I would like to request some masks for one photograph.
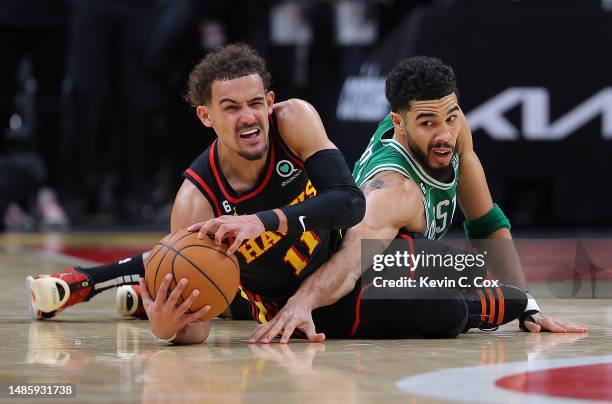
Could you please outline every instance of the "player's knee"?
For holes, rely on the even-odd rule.
[[[468,308],[461,294],[457,290],[442,288],[425,290],[419,300],[426,306],[426,310],[423,310],[425,324],[422,329],[425,331],[422,336],[433,338],[450,338],[458,336],[465,328],[468,318]]]

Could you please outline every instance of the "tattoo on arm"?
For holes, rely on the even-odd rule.
[[[376,178],[365,182],[362,186],[362,191],[363,191],[365,195],[374,190],[380,189],[391,188],[395,185],[393,183],[385,182],[384,177],[383,175],[382,177]]]

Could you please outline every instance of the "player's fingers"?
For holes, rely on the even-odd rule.
[[[588,328],[586,327],[579,326],[574,324],[569,325],[571,326],[566,327],[567,332],[576,333],[584,333],[588,332]]]
[[[235,229],[231,225],[227,224],[221,224],[215,234],[215,241],[217,245],[221,245],[224,237],[226,236],[224,235],[231,233],[235,233]]]
[[[285,325],[280,341],[281,343],[286,344],[289,340],[293,333],[296,327],[296,323],[290,322],[289,323]]]
[[[199,239],[203,239],[206,237],[208,237],[208,233],[214,232],[213,228],[214,229],[216,229],[217,225],[216,219],[211,219],[203,223],[199,230],[199,231],[196,237]]]
[[[191,232],[194,232],[199,231],[205,222],[197,222],[199,223],[195,223],[187,227],[187,230]]]
[[[268,343],[273,339],[277,337],[277,336],[286,325],[286,321],[284,321],[281,319],[275,323],[265,335],[261,338],[261,342],[264,343]]]
[[[191,307],[194,302],[199,294],[199,290],[198,289],[194,289],[191,293],[189,297],[181,304],[180,305],[177,310],[181,315],[186,314]]]
[[[571,322],[567,321],[557,321],[558,324],[562,326],[565,330],[566,332],[575,333],[579,333],[586,332],[589,330],[585,327],[579,326]]]
[[[139,278],[139,283],[141,291],[141,297],[143,301],[143,305],[147,308],[149,306],[153,303],[153,301],[150,296],[148,291],[145,279],[143,277]]]
[[[269,329],[274,325],[277,320],[273,318],[270,322],[258,326],[255,331],[251,336],[249,342],[252,343],[256,343],[262,336],[266,334]]]
[[[177,305],[178,301],[181,296],[184,289],[188,283],[187,279],[184,278],[179,281],[174,289],[168,298],[167,303],[173,307]]]
[[[541,325],[543,329],[551,332],[560,333],[565,333],[566,331],[563,327],[559,325],[553,320],[549,319],[545,319],[540,325]]]
[[[316,330],[313,321],[309,321],[305,323],[305,324],[301,329],[306,335],[309,341],[310,342],[317,343],[324,342],[326,337],[324,333],[316,333]]]
[[[186,317],[186,323],[190,323],[205,321],[201,319],[204,316],[211,310],[211,306],[210,305],[206,305],[194,313],[190,314]]]
[[[166,274],[159,288],[156,296],[156,300],[155,300],[157,304],[163,305],[166,301],[168,293],[168,289],[172,279],[172,275],[170,274]]]
[[[542,327],[538,324],[534,323],[530,321],[525,321],[524,323],[527,329],[532,333],[538,333],[540,332]]]
[[[234,241],[227,250],[227,254],[230,255],[236,252],[236,251],[240,246],[244,240],[243,239],[243,238],[236,235]]]

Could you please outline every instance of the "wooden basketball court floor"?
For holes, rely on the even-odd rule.
[[[26,275],[57,272],[70,265],[108,261],[144,250],[160,238],[161,234],[115,235],[0,235],[0,266],[3,292],[0,299],[0,402],[34,402],[42,399],[8,397],[8,385],[51,383],[72,383],[76,389],[76,396],[67,402],[105,402],[300,403],[409,403],[460,402],[529,403],[612,402],[612,301],[601,299],[541,299],[546,313],[590,327],[588,334],[531,334],[519,332],[515,322],[495,332],[474,331],[448,340],[407,339],[403,340],[330,340],[322,344],[296,342],[288,344],[250,345],[247,340],[256,325],[250,321],[214,320],[212,335],[204,345],[175,347],[156,344],[150,337],[146,321],[120,319],[114,309],[114,291],[104,292],[92,301],[67,310],[52,321],[30,321],[23,281]]]

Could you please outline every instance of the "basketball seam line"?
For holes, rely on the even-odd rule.
[[[239,265],[231,259],[231,256],[227,254],[222,251],[220,251],[215,248],[209,246],[205,246],[200,244],[190,244],[192,245],[187,245],[180,248],[182,249],[178,250],[179,253],[184,249],[191,247],[203,247],[211,249],[222,255],[230,260],[234,265],[239,272],[240,270]]]
[[[166,255],[169,250],[169,248],[163,243],[159,242],[155,245],[159,245],[166,248],[164,255],[159,262],[155,271],[154,279],[153,279],[155,295],[157,295],[158,287],[156,283],[157,281],[157,277],[161,264],[165,258]],[[187,233],[187,234],[175,241],[175,243],[183,239],[191,234],[192,233]],[[149,263],[153,257],[150,257],[146,259]],[[155,256],[160,250],[161,252],[161,247],[156,253]],[[146,264],[145,266],[145,276],[146,274]],[[145,278],[145,284],[146,282],[146,276]],[[151,294],[151,292],[148,293]],[[161,282],[160,285],[161,287]]]
[[[171,247],[165,246],[170,251],[175,252],[175,256],[173,260],[172,270],[173,270],[174,262],[176,256],[180,256],[183,258],[199,272],[214,286],[221,295],[229,307],[230,303],[227,298],[223,292],[218,286],[206,273],[201,271],[189,258],[185,256],[180,252],[183,248],[181,250],[177,250]],[[195,246],[207,248],[215,251],[220,252],[219,251],[211,247],[196,244]],[[220,253],[224,255],[226,254]]]
[[[169,250],[167,248],[162,257],[158,263],[153,280],[154,284],[154,292],[157,297],[157,292],[159,288],[158,286],[157,283],[157,275],[158,275],[161,264],[165,258]],[[145,276],[146,274],[146,268],[145,270]],[[145,284],[146,282],[146,277],[145,279]],[[161,282],[160,284],[159,286],[161,286]],[[150,294],[153,293],[152,291]]]
[[[161,250],[164,244],[158,243],[150,250],[153,251],[155,250],[155,252],[149,255],[149,257],[147,257],[147,261],[149,261],[153,259]],[[154,249],[159,246],[160,247],[156,250]]]

